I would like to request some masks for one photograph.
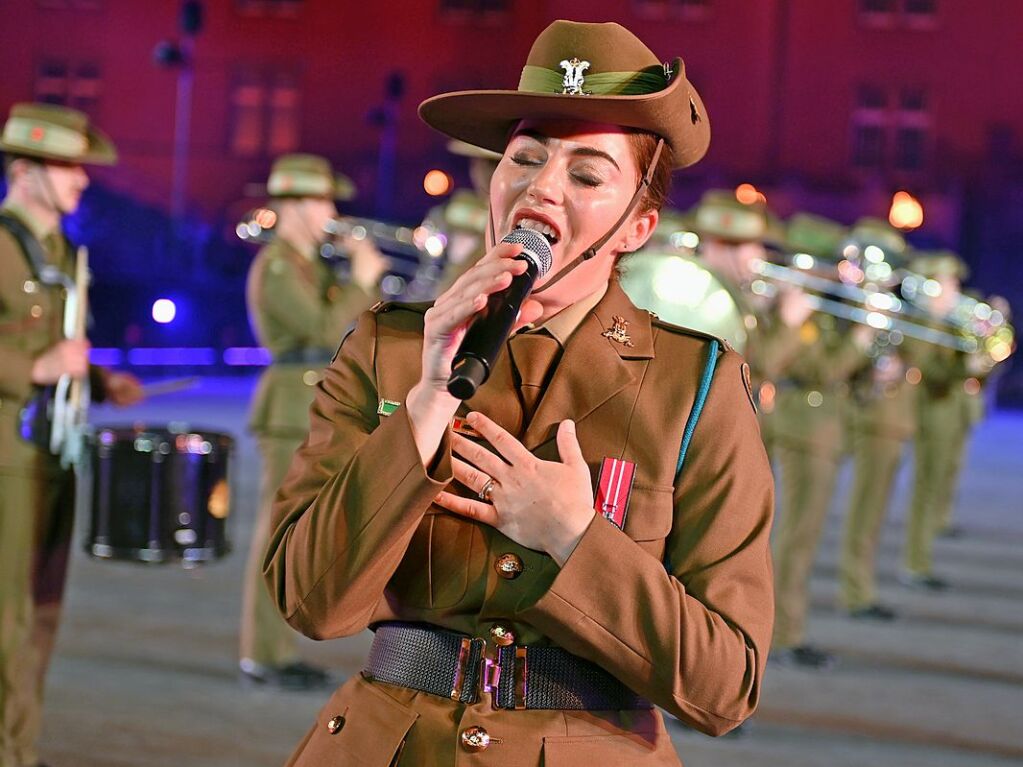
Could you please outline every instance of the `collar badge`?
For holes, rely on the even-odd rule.
[[[622,316],[614,315],[612,318],[613,324],[611,328],[604,331],[602,336],[628,347],[635,347],[628,333],[628,323]]]

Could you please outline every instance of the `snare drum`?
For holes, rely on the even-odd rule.
[[[219,559],[230,551],[226,524],[231,508],[230,478],[234,441],[229,434],[174,427],[135,426],[95,426],[89,435],[79,483],[79,503],[86,507],[89,530],[85,550],[97,558],[157,562],[178,561],[190,565]]]

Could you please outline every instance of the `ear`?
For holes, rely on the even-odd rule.
[[[648,210],[644,212],[635,214],[624,228],[624,236],[620,242],[619,253],[629,253],[637,251],[649,240],[656,228],[659,220],[659,212],[655,210]]]

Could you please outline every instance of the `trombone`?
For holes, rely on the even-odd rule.
[[[941,291],[937,282],[905,270],[894,271],[886,263],[882,274],[874,274],[880,279],[894,279],[898,291],[863,286],[867,274],[849,260],[842,260],[834,267],[836,278],[823,277],[808,271],[816,265],[815,259],[807,254],[795,254],[792,267],[757,259],[750,266],[756,276],[749,288],[754,294],[772,297],[777,293],[777,283],[794,285],[808,291],[806,297],[812,309],[877,329],[972,354],[983,351],[996,363],[1006,360],[1015,347],[1014,331],[1002,312],[985,302],[962,295],[950,316],[937,321],[938,327],[914,321],[909,317],[930,318],[924,305],[926,297],[935,298]]]
[[[425,224],[414,228],[401,225],[396,225],[369,218],[341,215],[327,221],[322,231],[326,238],[319,248],[319,255],[332,266],[339,280],[347,280],[348,258],[345,240],[361,241],[370,238],[384,250],[397,257],[391,260],[393,267],[381,282],[381,290],[392,297],[408,293],[412,299],[427,294],[440,273],[439,259],[448,243],[444,234]],[[277,213],[272,207],[259,207],[246,213],[235,227],[236,235],[245,242],[264,244],[271,242],[276,235]]]

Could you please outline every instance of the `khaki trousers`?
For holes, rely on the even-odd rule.
[[[802,644],[805,634],[805,624],[809,598],[809,577],[836,482],[838,459],[835,451],[805,446],[797,446],[777,440],[773,450],[781,472],[780,517],[776,522],[774,548],[776,611],[773,646],[777,648],[793,647]]]
[[[262,471],[258,511],[253,531],[245,574],[240,637],[240,657],[266,666],[281,666],[297,660],[296,632],[283,620],[269,594],[263,578],[263,565],[270,533],[272,503],[277,490],[282,482],[295,452],[304,437],[283,437],[262,435],[257,438],[262,461]]]
[[[840,601],[848,611],[869,606],[876,601],[876,583],[875,562],[881,529],[889,507],[892,491],[903,453],[904,440],[869,432],[857,431],[853,437],[853,479],[844,527],[839,568]]]
[[[72,472],[36,470],[34,466],[18,467],[0,467],[0,767],[19,767],[37,763],[36,747],[41,727],[45,679],[57,633],[69,554],[74,510],[74,477]]]
[[[912,573],[926,575],[933,571],[933,544],[936,537],[950,522],[968,434],[968,429],[953,423],[944,434],[927,432],[915,441],[914,485],[907,526],[904,565]]]

